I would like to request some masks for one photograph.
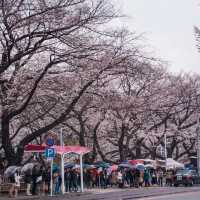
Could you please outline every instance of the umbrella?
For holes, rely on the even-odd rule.
[[[142,160],[129,160],[128,162],[133,165],[142,164],[145,162]]]
[[[76,165],[73,163],[66,163],[64,166],[64,168],[72,168]]]
[[[133,165],[121,163],[119,166],[119,167],[124,168],[134,169],[135,167]]]
[[[95,166],[99,168],[99,167],[104,168],[109,168],[110,166],[110,164],[105,162],[98,162],[94,164]]]
[[[122,162],[120,163],[122,164],[129,164],[129,162],[130,161],[126,160]]]
[[[118,167],[118,165],[113,165],[109,168],[111,168],[111,171],[117,171]]]
[[[83,168],[88,169],[92,169],[97,168],[93,165],[85,164],[83,164]]]
[[[145,165],[145,168],[148,169],[154,169],[156,167],[152,166],[154,165],[149,164]]]
[[[141,171],[145,170],[145,166],[142,164],[136,164],[135,168],[136,166],[136,170],[137,169]]]
[[[80,167],[81,166],[77,164],[72,168],[75,169],[79,169]]]
[[[35,164],[36,163],[29,163],[25,165],[24,165],[21,170],[22,174],[23,173],[29,170],[32,170]]]
[[[11,166],[9,167],[5,170],[4,175],[7,177],[11,177],[17,170],[21,168],[22,167],[16,166]]]

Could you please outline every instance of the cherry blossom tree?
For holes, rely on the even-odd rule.
[[[0,10],[0,26],[1,30],[0,37],[0,51],[1,55],[0,66],[0,87],[1,91],[0,95],[1,103],[1,128],[0,133],[2,146],[9,164],[19,164],[21,161],[25,145],[58,125],[65,120],[81,97],[90,86],[98,84],[102,78],[106,79],[113,67],[118,68],[125,66],[123,62],[130,54],[126,55],[127,50],[123,50],[122,39],[124,35],[121,31],[111,31],[105,30],[106,24],[111,20],[117,16],[112,4],[104,0],[57,0],[53,1],[43,0],[32,0],[34,1],[20,0],[10,1],[6,0],[2,0]],[[62,105],[62,110],[55,114],[55,111]],[[19,141],[13,140],[18,135]],[[55,115],[54,119],[51,115]]]

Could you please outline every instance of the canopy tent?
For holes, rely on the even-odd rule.
[[[31,152],[31,153],[35,152],[38,153],[36,152],[40,153],[44,152],[47,146],[45,145],[41,145],[29,144],[25,146],[25,152]]]
[[[182,164],[176,161],[171,158],[167,158],[166,161],[166,169],[179,169],[177,168],[181,169],[179,168],[184,168],[184,164]]]
[[[82,159],[84,155],[90,152],[90,149],[86,147],[78,146],[61,146],[54,145],[54,146],[50,147],[55,149],[56,154],[59,154],[61,157],[61,168],[62,180],[65,180],[64,179],[64,170],[65,166],[64,165],[64,161],[65,155],[72,153],[74,153],[80,156],[80,166],[81,184],[81,190],[83,193],[83,161]],[[44,150],[48,147],[46,144],[38,145],[33,144],[29,144],[25,146],[25,152],[35,152],[42,153],[46,151]],[[62,181],[62,192],[64,195],[65,191],[65,185],[64,181]]]
[[[55,145],[50,148],[54,148],[57,154],[63,155],[64,154],[74,153],[79,155],[83,155],[89,153],[90,151],[90,149],[86,147],[78,146],[59,146]],[[29,144],[25,146],[25,152],[45,152],[45,150],[47,147],[48,146],[44,144],[40,145]]]

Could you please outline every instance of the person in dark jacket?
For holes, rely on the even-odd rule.
[[[58,175],[55,177],[55,191],[54,192],[56,195],[60,193],[61,189],[62,180],[60,172],[56,174]]]
[[[32,195],[36,195],[37,185],[37,178],[39,177],[39,173],[36,164],[33,168],[32,173]]]
[[[65,186],[65,190],[66,192],[70,192],[70,188],[71,190],[70,185],[70,174],[69,169],[65,169],[64,178]]]
[[[78,184],[77,186],[78,181],[78,177],[76,171],[72,169],[71,171],[70,169],[70,191],[72,191],[77,192],[78,190]]]
[[[31,192],[31,184],[32,180],[31,169],[30,169],[26,171],[24,175],[24,181],[26,184],[26,194],[27,196],[31,196],[32,195]]]
[[[49,193],[50,192],[50,188],[51,176],[51,170],[49,166],[47,170],[44,168],[43,167],[42,176],[43,190],[43,196],[46,192]]]
[[[150,178],[150,174],[148,170],[145,170],[144,175],[144,177],[145,187],[149,187],[150,185],[150,181],[149,183]]]
[[[134,174],[135,186],[135,187],[139,187],[140,171],[137,169],[136,169]]]

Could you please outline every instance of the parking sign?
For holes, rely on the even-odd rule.
[[[55,149],[53,148],[46,148],[45,153],[45,157],[48,158],[54,158],[55,156]]]

